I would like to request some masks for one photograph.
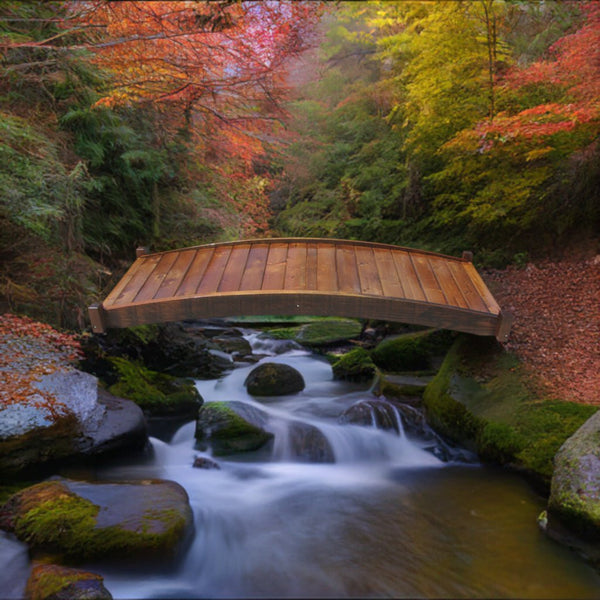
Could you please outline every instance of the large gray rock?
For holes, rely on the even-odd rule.
[[[34,379],[28,385],[16,390],[0,410],[0,473],[6,476],[16,476],[39,471],[59,461],[82,461],[120,450],[142,449],[147,442],[146,424],[142,410],[132,402],[114,397],[98,389],[98,383],[95,377],[72,368],[63,367]]]
[[[305,382],[300,372],[288,365],[280,363],[267,362],[259,365],[251,371],[244,383],[246,386],[249,394],[262,397],[287,395],[297,393],[303,390],[305,386]]]
[[[598,411],[579,428],[560,448],[554,459],[555,467],[551,483],[551,490],[548,507],[548,526],[550,530],[558,531],[561,525],[582,538],[596,542],[600,540],[600,411]]]
[[[318,428],[313,425],[299,421],[290,422],[289,429],[289,437],[290,451],[292,458],[301,462],[318,463],[331,463],[335,462],[334,452],[329,442],[325,436]]]
[[[161,480],[129,481],[114,483],[93,483],[55,478],[24,489],[13,495],[0,509],[0,527],[28,544],[33,555],[57,554],[70,560],[81,561],[99,559],[118,562],[124,559],[139,560],[174,558],[188,539],[193,527],[193,517],[187,492],[176,482]]]

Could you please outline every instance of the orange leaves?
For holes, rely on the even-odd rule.
[[[46,324],[40,323],[26,317],[20,317],[7,313],[0,316],[0,410],[12,405],[19,405],[43,410],[52,419],[68,413],[68,409],[49,392],[41,390],[35,385],[43,376],[64,368],[70,362],[77,360],[81,355],[80,344],[72,335],[61,333]]]

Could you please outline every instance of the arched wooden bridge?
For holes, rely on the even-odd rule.
[[[424,251],[376,243],[328,239],[276,238],[219,243],[152,254],[138,253],[138,258],[103,302],[89,307],[93,330],[101,334],[108,328],[188,319],[252,315],[302,315],[355,317],[424,325],[506,339],[511,321],[503,316],[497,303],[469,259],[452,257]]]

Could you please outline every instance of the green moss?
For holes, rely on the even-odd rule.
[[[128,528],[131,524],[98,527],[96,518],[101,507],[72,492],[60,482],[43,482],[21,492],[13,501],[17,506],[13,522],[15,534],[36,552],[55,554],[74,562],[78,562],[98,558],[158,556],[175,548],[186,527],[186,517],[175,510],[143,511],[140,517],[141,526]],[[161,523],[161,527],[156,527],[157,522]]]
[[[398,398],[403,396],[422,397],[425,390],[425,386],[414,385],[410,384],[398,384],[392,383],[383,379],[378,390],[380,394],[387,397]]]
[[[424,401],[428,422],[442,434],[457,442],[471,444],[483,460],[511,465],[529,473],[545,486],[549,486],[553,470],[553,459],[560,446],[595,412],[595,408],[540,396],[531,388],[527,371],[515,356],[506,352],[492,340],[463,335],[459,337],[448,353],[438,373],[425,390]]]
[[[370,380],[376,375],[377,369],[368,351],[363,348],[356,348],[336,359],[338,360],[332,364],[334,379],[354,381]]]
[[[69,592],[68,588],[79,581],[95,581],[98,585],[102,587],[95,591],[98,593],[99,589],[106,591],[102,584],[103,579],[100,575],[85,571],[51,564],[38,564],[33,567],[31,575],[27,585],[26,596],[32,600],[44,600],[53,596],[64,590],[64,598]],[[109,597],[108,592],[107,593],[97,597],[105,598]]]
[[[221,456],[236,453],[256,450],[260,448],[273,438],[272,434],[254,425],[239,415],[226,402],[216,401],[206,403],[200,410],[197,423],[195,437],[200,441],[210,441],[214,456]]]
[[[316,321],[293,327],[276,328],[268,331],[268,335],[276,339],[291,339],[303,345],[316,347],[330,345],[359,337],[362,329],[362,325],[358,320],[352,319],[348,319],[330,318],[326,317]]]
[[[117,369],[119,373],[119,380],[108,389],[114,395],[131,399],[143,409],[153,415],[165,415],[182,414],[195,416],[202,403],[202,399],[195,386],[193,380],[178,378],[162,373],[150,370],[138,362],[131,361],[122,357],[110,357],[110,361]]]
[[[378,367],[386,371],[394,372],[424,370],[430,367],[432,357],[438,354],[443,354],[449,346],[451,338],[449,333],[429,329],[383,340],[372,352],[372,359]]]

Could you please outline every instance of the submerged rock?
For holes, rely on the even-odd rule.
[[[26,596],[32,600],[112,600],[112,594],[104,587],[102,575],[83,570],[58,565],[39,562],[34,562],[26,588]]]
[[[263,429],[263,425],[266,421],[266,416],[256,409],[240,402],[226,402],[218,401],[207,403],[200,409],[196,423],[195,436],[202,448],[203,442],[210,444],[214,455],[219,456],[236,453],[252,451],[260,449],[273,439],[273,434]]]
[[[298,421],[290,422],[289,429],[289,441],[292,458],[300,461],[314,463],[331,463],[335,462],[333,450],[329,442],[323,433],[316,427],[310,424]]]
[[[191,531],[193,520],[187,493],[180,485],[172,481],[158,480],[133,481],[114,483],[92,483],[56,478],[24,489],[13,495],[0,509],[0,528],[15,534],[18,539],[28,544],[33,554],[56,554],[72,561],[140,559],[161,559],[174,557]]]
[[[384,430],[393,430],[398,434],[401,428],[400,417],[396,408],[390,403],[381,399],[373,399],[371,400],[362,400],[351,406],[343,412],[338,419],[338,422],[342,424],[352,424],[366,426],[372,426]]]
[[[249,394],[256,396],[277,396],[297,393],[303,390],[305,386],[305,382],[300,372],[287,364],[267,362],[263,363],[252,370],[244,382]]]

